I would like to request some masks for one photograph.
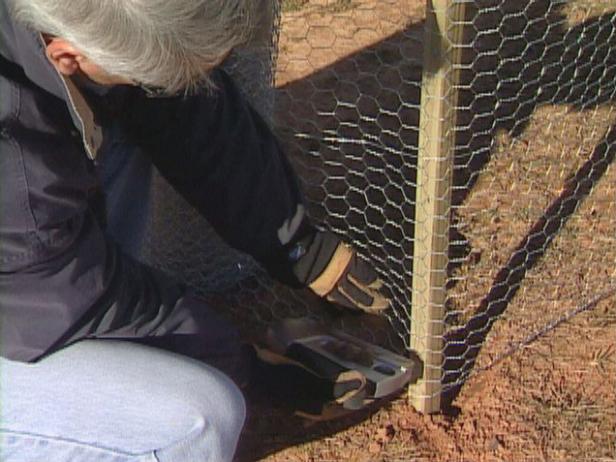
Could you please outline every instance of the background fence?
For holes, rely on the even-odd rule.
[[[276,286],[249,258],[225,250],[206,225],[158,180],[147,259],[206,291],[212,302],[231,312],[249,335],[275,319],[309,314],[322,317],[372,341],[400,350],[417,350],[426,362],[425,379],[411,389],[414,405],[427,413],[440,409],[442,399],[452,400],[463,381],[576,311],[595,307],[595,298],[608,295],[616,280],[616,174],[613,166],[616,137],[614,102],[616,95],[616,4],[609,0],[433,0],[428,2],[412,0],[284,0],[263,17],[263,32],[249,50],[240,50],[228,65],[279,134],[305,186],[313,219],[349,240],[374,264],[385,282],[393,306],[384,319],[338,315],[309,295]],[[608,350],[599,360],[613,360]],[[616,323],[609,315],[600,322]]]

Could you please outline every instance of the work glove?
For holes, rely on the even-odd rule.
[[[374,314],[380,314],[389,307],[389,301],[380,291],[383,285],[377,274],[370,264],[359,257],[353,248],[330,232],[322,231],[318,231],[298,242],[291,250],[289,256],[293,263],[293,270],[297,278],[318,295],[335,304],[354,310]]]
[[[282,320],[270,326],[262,343],[248,346],[251,358],[250,367],[251,387],[270,397],[272,404],[289,409],[299,416],[311,420],[322,421],[342,417],[363,409],[372,404],[377,405],[388,397],[400,392],[408,383],[415,382],[422,376],[423,367],[418,357],[403,358],[374,345],[370,345],[355,338],[331,329],[327,325],[305,318]],[[387,365],[389,372],[382,372],[381,365]]]
[[[250,344],[252,358],[250,372],[251,379],[250,386],[261,393],[270,397],[274,406],[285,408],[300,417],[315,421],[324,421],[342,417],[369,404],[372,400],[365,399],[367,382],[365,376],[358,371],[352,370],[330,370],[326,373],[316,370],[305,364],[282,353],[275,352],[268,348]]]

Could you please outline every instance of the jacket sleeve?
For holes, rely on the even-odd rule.
[[[300,285],[290,269],[288,250],[293,243],[314,231],[306,217],[303,199],[296,176],[279,143],[267,124],[247,102],[231,78],[223,71],[217,69],[212,76],[218,88],[212,93],[165,99],[146,98],[136,92],[128,100],[129,110],[122,111],[126,134],[148,154],[161,173],[187,201],[200,211],[228,244],[253,256],[276,278],[291,285]]]
[[[162,275],[125,256],[104,234],[89,206],[89,199],[98,182],[96,172],[84,152],[79,136],[71,136],[72,122],[64,101],[33,86],[29,87],[0,75],[0,223],[0,355],[14,360],[33,361],[65,345],[83,338],[168,339],[167,344],[181,347],[181,352],[193,356],[208,356],[207,342],[212,320],[202,301]],[[226,332],[214,332],[219,339]]]

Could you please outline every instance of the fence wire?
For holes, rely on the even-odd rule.
[[[446,220],[446,258],[446,301],[439,331],[440,347],[435,351],[445,391],[456,389],[473,369],[485,367],[491,360],[612,285],[616,276],[616,169],[611,167],[616,151],[616,5],[610,0],[473,0],[449,3],[446,34],[457,57],[448,67],[446,103],[456,122],[441,134],[454,139],[450,189],[433,201],[452,200],[439,220]],[[353,243],[384,279],[392,307],[383,319],[343,315],[305,292],[295,292],[275,284],[250,258],[228,250],[206,225],[161,179],[156,180],[152,233],[143,251],[147,260],[206,292],[211,302],[232,315],[249,336],[260,332],[267,323],[289,316],[317,316],[375,342],[403,352],[412,348],[413,290],[416,236],[417,177],[419,138],[429,136],[431,124],[443,122],[429,116],[421,118],[426,2],[417,0],[284,0],[273,3],[272,15],[264,20],[265,33],[247,49],[238,51],[227,66],[278,133],[304,185],[313,219]]]
[[[616,4],[603,1],[478,1],[467,2],[464,17],[452,19],[452,27],[464,27],[460,62],[453,66],[459,73],[455,87],[458,95],[450,234],[448,300],[445,333],[443,382],[446,388],[458,386],[470,372],[531,333],[540,332],[555,319],[614,284],[616,255],[616,176],[612,165],[616,148],[616,131],[613,101],[616,96]]]

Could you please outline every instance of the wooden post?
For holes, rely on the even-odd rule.
[[[461,62],[461,47],[453,45],[462,43],[465,7],[464,0],[427,0],[421,106],[417,181],[411,319],[411,346],[424,362],[424,377],[410,388],[411,403],[419,412],[434,413],[440,410],[441,385],[444,341],[443,342],[447,274],[453,158],[455,138],[457,93],[455,89],[459,73],[453,64]]]

